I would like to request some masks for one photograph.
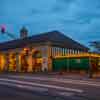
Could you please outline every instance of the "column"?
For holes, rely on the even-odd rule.
[[[60,48],[58,48],[58,56],[60,56]]]
[[[19,53],[16,53],[16,71],[19,72],[20,72],[20,66],[19,61],[20,63],[19,59],[20,61],[19,57]]]
[[[64,57],[65,55],[65,49],[64,47],[63,51]]]
[[[4,65],[4,71],[8,71],[9,63],[8,59],[9,61],[9,56],[6,52],[4,55],[5,64]]]
[[[62,48],[62,56],[64,56],[64,48]]]
[[[49,46],[48,49],[48,71],[51,72],[52,70],[52,57],[50,51],[51,53],[51,48],[53,48]]]
[[[42,52],[41,50],[42,54],[42,71],[45,72],[43,71],[48,71],[48,57],[49,51],[48,46],[44,46],[43,48],[42,46]]]
[[[66,48],[65,51],[65,55],[69,53],[68,52]]]
[[[1,63],[2,71],[4,71],[5,63],[5,61],[4,54],[1,54]]]
[[[53,58],[53,48],[51,46],[51,55]]]
[[[52,47],[52,55],[54,58],[54,47]]]
[[[28,72],[33,72],[32,63],[33,58],[32,57],[32,52],[30,50],[28,60]]]
[[[55,57],[55,47],[53,47],[53,57]]]
[[[57,48],[57,57],[59,55],[58,46]]]

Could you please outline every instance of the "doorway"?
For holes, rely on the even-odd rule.
[[[32,66],[33,72],[41,72],[42,70],[42,55],[41,51],[37,50],[33,52],[32,55]]]

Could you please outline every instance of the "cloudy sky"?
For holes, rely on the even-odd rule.
[[[8,31],[11,32],[18,37],[19,37],[19,31],[22,26],[26,26],[27,27],[29,31],[29,35],[38,34],[42,32],[45,32],[54,30],[58,30],[62,32],[66,35],[82,43],[83,44],[88,45],[88,41],[89,42],[93,40],[100,40],[100,0],[0,0],[0,25],[6,25]],[[0,42],[7,41],[11,39],[5,35],[0,34]]]

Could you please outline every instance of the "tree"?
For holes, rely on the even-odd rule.
[[[92,41],[91,43],[90,41],[90,46],[93,47],[93,51],[97,53],[100,53],[100,41]]]
[[[89,77],[92,78],[93,76],[94,71],[97,71],[97,65],[96,65],[98,61],[96,60],[98,59],[94,59],[90,60],[91,62],[89,70]],[[100,41],[92,41],[91,43],[90,41],[90,46],[94,49],[92,51],[95,53],[99,53],[100,55]]]

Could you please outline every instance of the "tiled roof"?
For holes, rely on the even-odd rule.
[[[87,51],[89,49],[83,45],[82,45],[79,43],[66,36],[60,32],[58,31],[52,31],[50,32],[42,33],[37,35],[33,35],[33,36],[22,39],[19,39],[6,42],[2,43],[0,43],[0,51],[11,49],[20,48],[27,46],[27,45],[32,43],[32,44],[47,43],[49,42],[52,46],[53,45],[63,47],[71,49],[78,49],[83,51]]]

